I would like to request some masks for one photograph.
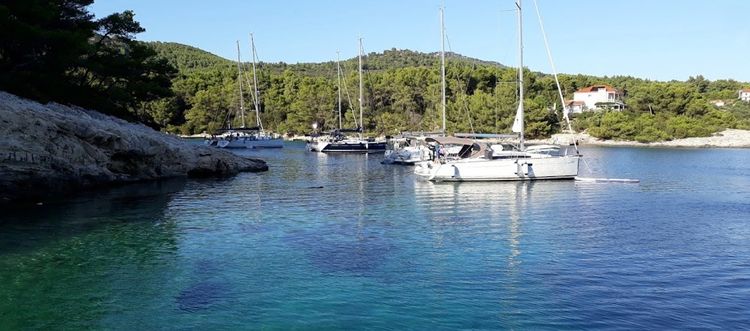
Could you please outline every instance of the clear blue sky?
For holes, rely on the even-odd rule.
[[[393,48],[430,52],[440,50],[439,13],[442,0],[370,0],[354,1],[332,0],[305,1],[281,0],[223,0],[205,1],[183,0],[98,0],[90,9],[98,17],[129,8],[136,13],[136,18],[146,30],[138,39],[148,41],[169,41],[192,45],[229,59],[236,58],[235,40],[242,42],[244,60],[248,60],[249,33],[254,32],[260,60],[268,62],[320,62],[336,59],[336,50],[340,50],[343,58],[356,56],[358,36],[363,36],[366,53]],[[599,0],[538,0],[557,71],[562,73],[599,75],[627,75],[656,80],[682,80],[700,74],[711,80],[730,78],[750,83],[750,0],[633,0],[621,1]],[[515,16],[513,0],[445,0],[447,32],[453,51],[469,56],[510,65],[517,65]],[[524,0],[525,66],[535,71],[551,72],[540,31],[533,0]]]

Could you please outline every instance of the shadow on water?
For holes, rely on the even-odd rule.
[[[373,276],[394,252],[396,246],[390,242],[388,238],[366,227],[360,226],[356,225],[330,225],[311,231],[298,232],[285,239],[294,247],[305,254],[311,264],[322,273],[343,273],[358,276]]]
[[[111,188],[84,192],[73,198],[60,197],[40,205],[8,207],[0,217],[0,255],[18,250],[32,249],[36,245],[42,245],[48,240],[75,236],[105,226],[129,222],[155,222],[163,219],[172,195],[184,189],[187,179],[171,179],[161,181],[130,184]]]
[[[185,179],[133,184],[83,194],[68,200],[61,199],[30,208],[14,208],[6,210],[0,218],[0,299],[0,329],[91,328],[104,314],[131,304],[125,302],[133,297],[133,283],[140,283],[138,293],[146,294],[158,291],[152,284],[163,284],[170,273],[169,256],[174,255],[178,245],[174,224],[165,213],[174,193],[180,192],[185,185]]]
[[[230,263],[219,259],[205,258],[200,258],[193,262],[190,268],[186,268],[190,279],[174,297],[174,304],[178,310],[188,313],[193,313],[213,309],[225,304],[236,296],[236,287],[224,278],[230,267]]]
[[[219,302],[224,301],[231,289],[228,283],[209,281],[201,281],[181,291],[176,298],[176,302],[180,310],[188,312],[195,312],[207,309]]]

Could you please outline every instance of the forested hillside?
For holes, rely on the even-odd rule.
[[[726,128],[750,128],[750,106],[736,101],[737,92],[744,84],[731,80],[709,81],[700,76],[691,78],[687,81],[658,82],[629,77],[597,77],[581,75],[561,75],[560,80],[567,100],[579,88],[595,84],[609,84],[625,92],[626,111],[588,113],[574,118],[574,129],[586,130],[596,137],[648,141],[708,135]],[[439,55],[392,49],[381,53],[369,53],[365,58],[365,130],[372,134],[393,134],[401,131],[436,130],[440,122],[440,85]],[[168,129],[186,134],[212,131],[224,125],[228,115],[240,109],[236,64],[192,47],[177,44],[149,43],[181,72],[173,82],[173,89],[178,99],[173,122],[165,123]],[[323,63],[287,64],[283,63],[258,63],[263,124],[267,128],[282,133],[309,133],[314,122],[331,129],[336,123],[336,67],[334,61]],[[449,53],[447,69],[448,101],[448,131],[453,132],[509,132],[517,102],[516,69]],[[560,130],[561,106],[552,75],[528,71],[525,75],[527,117],[526,129],[529,137],[545,137]],[[346,126],[354,128],[358,94],[357,58],[341,60],[345,77],[343,106]],[[728,100],[729,106],[717,109],[710,100]],[[243,63],[245,70],[250,68],[249,63]],[[252,96],[246,93],[245,101]]]
[[[155,51],[158,56],[166,60],[172,66],[178,70],[181,74],[185,74],[195,70],[199,70],[216,67],[227,66],[234,66],[235,62],[225,59],[205,51],[191,46],[170,42],[147,42],[146,45]]]

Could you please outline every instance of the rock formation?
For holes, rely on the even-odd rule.
[[[141,124],[137,124],[89,110],[52,103],[44,105],[0,91],[0,201],[45,196],[77,189],[113,183],[123,183],[183,176],[193,177],[228,176],[244,171],[266,171],[268,166],[261,160],[245,158],[226,151],[195,144],[154,130]]]

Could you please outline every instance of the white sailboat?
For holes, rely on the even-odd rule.
[[[338,85],[339,129],[332,132],[329,135],[317,137],[307,145],[308,150],[316,152],[333,153],[339,152],[354,153],[381,153],[385,151],[386,145],[385,141],[372,138],[365,138],[362,134],[364,126],[363,123],[363,100],[364,96],[363,92],[362,57],[363,50],[361,37],[359,43],[358,59],[359,63],[359,108],[360,112],[359,117],[360,122],[358,128],[353,130],[345,130],[341,128],[341,71],[340,66],[337,61],[337,69],[339,80]],[[353,132],[358,132],[358,137],[350,137],[345,135],[345,132]]]
[[[580,155],[569,155],[562,153],[558,146],[549,145],[525,147],[524,142],[524,119],[523,58],[522,19],[521,0],[516,1],[518,17],[519,39],[519,103],[512,130],[519,134],[519,148],[515,150],[502,150],[500,145],[489,146],[471,140],[449,137],[427,138],[437,145],[436,157],[432,160],[418,163],[415,172],[418,176],[431,181],[505,181],[551,179],[574,179],[578,174]]]
[[[221,148],[249,148],[253,149],[270,148],[283,148],[283,142],[282,138],[264,131],[260,115],[260,103],[256,72],[256,67],[257,53],[255,48],[253,34],[250,34],[252,55],[253,91],[253,101],[256,118],[256,127],[247,127],[245,122],[244,97],[242,90],[243,74],[240,56],[240,51],[239,42],[237,42],[238,54],[238,81],[240,97],[240,108],[239,113],[242,123],[240,128],[231,128],[231,122],[229,122],[230,126],[226,129],[222,129],[215,143],[211,142],[209,144]],[[247,85],[250,85],[249,79],[245,76]]]
[[[430,160],[435,156],[433,150],[426,142],[425,138],[445,136],[447,134],[446,127],[446,106],[445,41],[444,8],[440,7],[440,14],[441,40],[441,83],[442,129],[439,133],[429,132],[407,133],[397,138],[390,140],[387,144],[383,162],[385,164],[392,164],[413,165],[419,162]]]

